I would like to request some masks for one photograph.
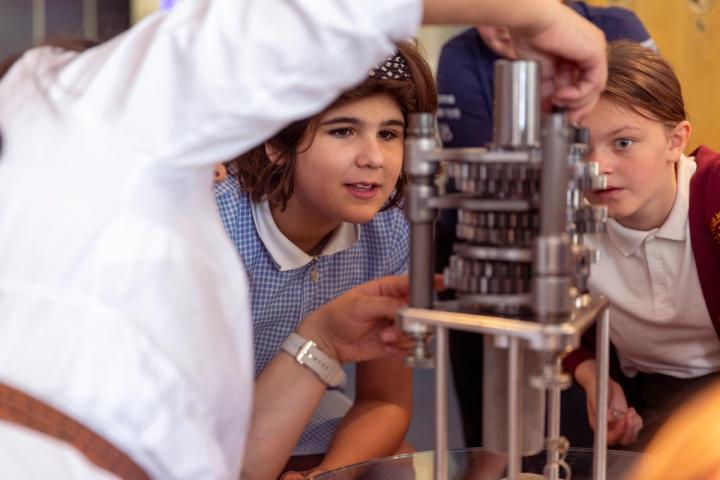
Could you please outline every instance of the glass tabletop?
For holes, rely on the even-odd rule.
[[[354,465],[332,471],[316,477],[319,480],[432,480],[434,467],[434,452],[428,451],[383,458]],[[451,450],[448,455],[448,480],[503,480],[506,476],[506,463],[505,456],[488,452],[480,448]],[[609,449],[607,457],[607,479],[621,480],[629,473],[631,468],[640,457],[639,453]],[[571,468],[573,480],[592,480],[593,449],[571,448],[564,460]],[[545,453],[523,458],[522,471],[526,474],[542,474],[546,464]],[[542,478],[532,475],[526,475],[527,479]],[[567,477],[561,473],[562,479]]]

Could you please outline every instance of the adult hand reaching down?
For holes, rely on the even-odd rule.
[[[577,122],[592,109],[605,85],[607,77],[607,58],[605,37],[602,31],[558,0],[515,0],[511,2],[504,0],[424,0],[423,23],[456,23],[505,26],[510,29],[518,58],[538,60],[542,66],[544,98],[567,110],[571,120]]]

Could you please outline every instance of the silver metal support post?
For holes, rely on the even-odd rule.
[[[596,416],[597,420],[594,441],[594,456],[593,460],[594,480],[606,480],[607,444],[608,389],[609,369],[609,308],[605,308],[602,313],[600,320],[597,324],[597,343],[596,347],[597,355],[597,376],[598,382],[596,404]]]
[[[498,147],[513,149],[535,147],[540,144],[540,113],[539,76],[540,66],[536,61],[519,61],[497,60],[494,67],[495,88],[494,101],[494,122],[493,143]]]
[[[560,440],[561,391],[563,386],[558,382],[554,382],[548,389],[548,435],[549,441],[547,451],[548,458],[547,461],[549,468],[547,472],[549,480],[559,480],[560,456]],[[552,373],[554,379],[562,375],[561,357],[557,356],[552,362]]]
[[[405,211],[410,224],[410,259],[409,270],[410,282],[409,305],[416,308],[431,309],[433,304],[433,223],[437,215],[437,209],[428,206],[428,200],[437,196],[437,189],[434,184],[434,176],[438,168],[438,162],[429,157],[436,147],[434,132],[434,115],[427,113],[417,113],[410,116],[405,139],[405,154],[404,171],[410,179],[405,191]],[[401,328],[416,342],[413,354],[405,358],[409,365],[428,367],[432,366],[432,357],[425,344],[432,333],[431,327],[414,322],[402,322]]]
[[[434,282],[432,259],[433,245],[433,222],[428,222],[411,222],[409,275],[411,279],[409,294],[409,305],[418,308],[431,309],[433,304]],[[412,185],[410,189],[411,194],[417,194],[416,190],[424,191],[423,186]],[[419,195],[412,197],[417,199]]]
[[[523,385],[520,383],[523,377],[521,374],[521,348],[519,339],[515,338],[510,338],[508,352],[508,420],[508,480],[517,480],[521,472],[522,444],[521,417],[523,412],[522,397],[522,391]]]
[[[435,480],[447,480],[448,471],[447,410],[447,399],[448,383],[447,379],[448,365],[448,329],[444,327],[436,327],[435,377],[435,436],[436,440],[435,453]]]
[[[567,191],[569,183],[569,168],[567,160],[569,149],[569,131],[566,117],[558,112],[544,117],[542,133],[542,143],[543,158],[541,179],[540,236],[552,236],[567,232]]]

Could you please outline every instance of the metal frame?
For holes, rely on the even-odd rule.
[[[594,165],[583,161],[587,147],[582,130],[572,129],[561,111],[547,115],[541,121],[539,97],[539,66],[536,62],[499,60],[495,67],[496,86],[494,143],[487,149],[439,149],[432,114],[411,114],[406,134],[404,171],[409,178],[405,193],[405,206],[410,225],[410,278],[409,307],[399,311],[400,326],[417,344],[408,361],[414,365],[432,366],[433,358],[426,343],[433,332],[436,337],[435,367],[436,429],[435,479],[447,479],[447,404],[448,328],[492,335],[494,344],[486,344],[485,355],[498,360],[507,349],[507,364],[486,366],[484,392],[493,392],[495,405],[508,404],[505,426],[497,415],[486,418],[484,427],[499,429],[507,427],[506,438],[497,437],[492,447],[508,451],[508,480],[517,480],[521,472],[522,454],[544,448],[548,451],[547,478],[558,480],[561,466],[570,474],[563,458],[569,444],[560,435],[560,391],[569,382],[561,367],[562,356],[579,346],[582,333],[598,320],[598,355],[597,428],[595,436],[594,480],[606,480],[607,405],[609,348],[607,300],[586,295],[588,270],[583,267],[589,253],[581,247],[582,232],[598,230],[599,211],[590,212],[578,202],[582,191],[603,180]],[[483,308],[490,307],[519,312],[530,307],[534,317],[524,320],[480,314],[443,311],[448,305],[433,304],[433,224],[440,208],[455,207],[479,211],[539,209],[539,230],[531,248],[455,245],[455,252],[462,259],[532,263],[531,290],[480,291],[458,284],[465,297],[456,302],[459,310],[480,293]],[[467,194],[439,196],[434,180],[442,160],[449,163],[448,171]],[[505,193],[509,199],[518,193],[528,198],[495,200],[483,198],[500,188],[507,172],[523,172],[509,179],[516,183]],[[547,408],[548,438],[544,436],[546,391],[550,393]],[[537,368],[527,351],[534,351],[541,362],[541,374]],[[451,284],[456,278],[451,267],[449,279]],[[535,403],[524,409],[526,399]],[[486,410],[492,406],[485,400]],[[532,182],[539,179],[539,188]]]
[[[407,322],[435,327],[436,343],[435,359],[436,445],[435,480],[446,480],[448,464],[447,425],[447,378],[448,360],[447,331],[451,329],[487,334],[507,339],[510,364],[508,388],[511,406],[508,417],[509,441],[508,448],[509,456],[508,480],[515,480],[520,472],[521,447],[522,441],[519,427],[522,414],[519,407],[520,393],[520,351],[524,348],[551,353],[567,352],[577,347],[584,332],[598,317],[597,356],[598,374],[597,409],[598,427],[595,432],[593,474],[594,480],[606,480],[607,436],[607,401],[609,354],[609,330],[608,301],[603,298],[587,297],[585,304],[573,311],[573,318],[566,322],[558,324],[545,324],[501,317],[412,308],[401,309],[397,314],[402,325]],[[551,396],[557,397],[549,406],[550,416],[555,420],[549,423],[550,440],[555,435],[559,436],[559,387],[555,392],[550,388]]]

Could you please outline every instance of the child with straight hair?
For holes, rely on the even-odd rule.
[[[245,263],[251,287],[256,376],[261,373],[305,315],[354,286],[382,276],[404,273],[408,265],[408,226],[399,205],[402,197],[403,175],[404,130],[411,112],[435,112],[436,96],[431,71],[413,43],[398,43],[398,52],[370,71],[366,81],[344,93],[322,113],[289,125],[273,137],[228,165],[229,176],[215,184],[216,198],[225,227]],[[390,357],[356,365],[356,393],[354,403],[339,389],[331,385],[298,442],[287,469],[319,472],[401,451],[411,415],[411,372],[398,357]]]
[[[691,132],[679,81],[668,63],[656,52],[637,44],[622,41],[609,44],[607,87],[597,105],[582,122],[590,131],[591,159],[598,162],[608,181],[607,188],[591,192],[586,198],[592,203],[607,205],[609,217],[607,234],[590,241],[600,254],[600,261],[591,268],[590,288],[593,293],[606,296],[611,302],[610,336],[620,362],[610,382],[608,443],[632,444],[632,449],[641,449],[675,408],[691,395],[719,376],[720,366],[720,169],[720,156],[703,145],[688,156],[684,155]],[[566,358],[566,365],[586,392],[590,425],[595,428],[594,407],[597,379],[592,349],[588,344]]]

